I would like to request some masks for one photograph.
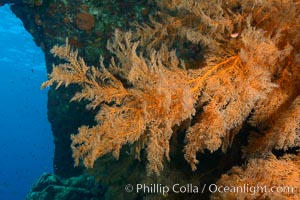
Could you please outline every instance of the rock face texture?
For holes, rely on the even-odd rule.
[[[30,200],[45,200],[49,199],[54,200],[75,200],[79,199],[84,200],[98,200],[103,199],[104,192],[103,188],[99,187],[93,178],[88,176],[83,176],[74,177],[67,179],[63,179],[55,175],[47,174],[43,174],[36,182],[33,186],[30,192],[25,199]]]

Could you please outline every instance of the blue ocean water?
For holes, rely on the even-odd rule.
[[[37,178],[44,172],[52,172],[53,146],[51,131],[47,116],[46,102],[47,102],[47,90],[40,90],[41,83],[47,79],[45,63],[43,52],[34,43],[32,37],[24,28],[21,21],[10,11],[9,6],[2,6],[0,9],[0,90],[1,93],[0,98],[0,200],[23,200]]]

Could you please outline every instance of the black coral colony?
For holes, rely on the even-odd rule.
[[[248,165],[243,168],[234,168],[231,175],[224,175],[218,182],[224,184],[238,179],[245,180],[254,174],[253,182],[265,173],[262,169],[267,167],[271,174],[287,178],[292,182],[299,185],[299,156],[287,154],[279,159],[271,155],[272,149],[286,150],[300,147],[300,104],[299,89],[300,61],[299,57],[300,43],[300,3],[296,1],[241,1],[240,3],[232,1],[217,1],[173,0],[157,2],[161,10],[148,24],[135,24],[133,31],[116,30],[113,39],[107,43],[107,49],[114,55],[108,65],[104,65],[102,57],[99,66],[87,66],[83,59],[77,55],[77,51],[71,49],[68,43],[64,46],[55,46],[52,50],[53,55],[66,61],[54,67],[43,87],[55,84],[57,88],[62,85],[77,84],[82,88],[72,99],[72,101],[88,100],[87,109],[100,109],[95,118],[97,124],[91,127],[83,126],[78,129],[78,134],[72,135],[72,147],[75,164],[91,168],[96,160],[106,154],[111,153],[118,159],[122,146],[133,143],[138,157],[141,149],[145,149],[147,153],[147,172],[160,174],[164,167],[164,159],[169,160],[170,139],[174,133],[173,126],[179,126],[185,121],[192,121],[187,129],[185,137],[184,157],[193,170],[197,169],[198,162],[196,154],[205,150],[213,152],[221,148],[225,153],[242,127],[246,124],[256,130],[249,133],[249,143],[243,150]],[[181,53],[185,43],[203,46],[202,60],[198,62],[188,62],[188,55]],[[297,174],[279,174],[282,167]],[[226,199],[226,196],[214,195],[216,199]],[[290,199],[297,198],[290,194]]]

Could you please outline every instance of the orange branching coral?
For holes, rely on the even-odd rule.
[[[202,48],[205,49],[205,54],[203,55],[206,59],[206,63],[210,64],[210,62],[216,64],[224,59],[224,57],[236,55],[240,47],[236,40],[230,40],[233,33],[238,35],[243,31],[242,27],[245,22],[247,15],[243,15],[237,12],[233,12],[229,9],[224,9],[224,2],[216,0],[211,1],[183,0],[172,0],[170,1],[158,1],[157,3],[162,10],[158,15],[157,19],[152,17],[149,24],[137,25],[137,33],[135,37],[140,38],[142,46],[146,46],[147,50],[160,47],[161,41],[166,45],[171,48],[177,47],[181,52],[181,48],[186,43],[197,45],[201,44]]]
[[[204,106],[203,111],[194,125],[189,128],[187,135],[187,144],[185,150],[185,157],[194,170],[198,162],[196,159],[196,152],[203,152],[206,148],[212,152],[216,150],[222,145],[223,152],[227,149],[236,134],[253,110],[260,106],[259,102],[265,100],[270,92],[278,86],[270,81],[278,62],[290,55],[291,48],[288,44],[283,50],[279,50],[276,44],[276,40],[265,37],[261,30],[256,30],[248,24],[248,28],[243,32],[241,36],[243,44],[239,57],[233,57],[214,66],[210,67],[210,71],[221,65],[221,71],[214,71],[215,76],[211,76],[207,79],[206,84],[200,87],[202,91],[197,102]],[[202,78],[205,74],[198,77]]]
[[[281,113],[280,114],[280,118],[273,122],[273,125],[261,136],[256,135],[258,134],[253,133],[250,139],[250,143],[246,149],[245,153],[248,157],[251,156],[264,156],[269,154],[274,148],[280,150],[280,149],[287,150],[291,148],[300,146],[300,96],[298,96],[291,105],[291,106]]]
[[[75,83],[81,85],[83,90],[75,95],[72,100],[88,99],[90,103],[87,108],[94,108],[101,105],[101,109],[96,117],[97,125],[92,128],[84,126],[79,129],[79,134],[72,136],[72,148],[76,166],[82,159],[86,167],[92,167],[95,160],[105,154],[112,152],[114,156],[118,157],[121,147],[127,143],[132,143],[142,138],[147,146],[148,172],[159,172],[163,167],[163,157],[168,158],[169,146],[169,141],[173,132],[172,127],[193,116],[196,102],[206,105],[200,121],[191,127],[188,132],[185,153],[187,161],[191,164],[192,168],[196,169],[196,152],[208,149],[215,151],[221,146],[222,142],[230,137],[230,131],[240,126],[253,108],[257,100],[264,98],[265,94],[271,91],[274,86],[270,81],[270,74],[263,68],[243,64],[240,56],[233,56],[214,66],[209,66],[200,70],[186,70],[179,68],[179,62],[174,52],[169,52],[163,47],[157,52],[153,50],[149,58],[136,55],[138,43],[132,42],[130,33],[122,34],[116,32],[114,43],[108,43],[108,48],[115,54],[119,64],[113,59],[109,68],[112,73],[116,73],[126,80],[133,86],[126,89],[123,83],[110,73],[101,62],[99,71],[94,67],[88,68],[81,58],[78,58],[76,52],[71,51],[68,44],[64,47],[55,47],[52,52],[69,62],[54,67],[50,79],[42,87],[58,82],[57,88],[63,84]],[[231,142],[224,142],[225,147]],[[146,133],[147,137],[140,137]]]
[[[137,155],[142,148],[146,148],[148,162],[147,169],[148,173],[154,172],[158,174],[163,168],[163,159],[169,160],[169,141],[173,133],[172,128],[185,120],[192,119],[186,135],[185,157],[194,171],[198,162],[196,154],[207,149],[212,152],[220,148],[224,151],[231,145],[235,136],[245,123],[263,132],[262,136],[268,145],[253,136],[247,152],[260,147],[286,149],[292,147],[299,147],[299,97],[299,71],[300,27],[292,24],[299,21],[299,4],[292,2],[281,3],[277,1],[256,2],[244,1],[240,4],[234,1],[212,1],[215,2],[187,0],[160,1],[161,12],[157,18],[162,17],[159,22],[152,18],[150,25],[137,25],[135,33],[116,31],[114,39],[108,42],[107,48],[114,54],[109,66],[104,66],[102,58],[99,67],[90,67],[67,45],[53,48],[52,53],[67,62],[54,67],[48,81],[44,83],[43,87],[56,83],[58,88],[62,85],[77,84],[82,88],[71,100],[76,101],[84,99],[89,100],[88,109],[96,108],[100,110],[95,118],[97,125],[91,127],[83,126],[78,129],[78,134],[72,136],[72,148],[76,166],[83,162],[86,167],[92,167],[96,159],[110,152],[118,159],[122,145],[136,143]],[[186,43],[194,45],[200,44],[206,47],[204,59],[205,66],[190,66],[187,70],[184,63],[179,60],[180,53],[169,49],[177,48],[181,51]],[[272,18],[266,13],[277,10]],[[292,8],[288,16],[284,15],[287,8]],[[268,25],[273,24],[274,30]]]
[[[203,109],[203,111],[194,125],[189,128],[186,138],[187,140],[187,144],[185,148],[185,158],[191,165],[193,169],[196,169],[196,165],[198,162],[196,159],[196,152],[200,151],[203,152],[206,148],[212,152],[217,150],[223,144],[223,151],[225,151],[232,141],[234,137],[234,133],[238,132],[237,129],[241,128],[242,124],[254,108],[257,101],[264,98],[266,94],[270,92],[276,86],[270,82],[270,73],[266,70],[260,67],[243,65],[239,57],[235,58],[220,69],[222,70],[214,76],[210,77],[206,82],[206,86],[201,87],[203,93],[198,100],[203,104],[208,103]]]
[[[276,159],[276,157],[271,156],[266,159],[251,159],[246,167],[234,167],[226,174],[222,175],[221,179],[215,184],[221,188],[220,192],[212,194],[211,200],[217,200],[230,199],[234,200],[241,199],[262,199],[295,200],[299,199],[300,193],[300,173],[299,169],[300,161],[299,156],[285,156],[280,159]],[[226,186],[227,191],[223,190]]]
[[[120,64],[118,66],[113,59],[110,68],[113,72],[120,71],[120,75],[127,80],[131,87],[126,88],[122,83],[105,68],[101,60],[100,69],[93,67],[88,68],[81,58],[78,58],[77,52],[71,51],[69,45],[53,48],[52,52],[65,60],[69,63],[54,66],[53,71],[50,76],[50,80],[44,83],[42,87],[50,85],[57,81],[57,87],[63,84],[75,83],[82,86],[82,90],[71,99],[77,101],[85,98],[90,101],[87,108],[93,108],[101,106],[100,110],[95,119],[99,124],[92,127],[82,126],[77,135],[72,135],[72,148],[76,166],[83,160],[85,167],[93,167],[93,164],[96,159],[111,151],[117,159],[122,146],[127,143],[132,143],[140,139],[147,145],[148,171],[158,173],[163,167],[163,160],[165,156],[169,160],[169,141],[172,134],[172,126],[181,124],[180,122],[191,117],[195,111],[193,107],[194,102],[188,86],[188,75],[186,71],[179,68],[180,64],[174,52],[167,52],[163,47],[159,52],[153,51],[150,58],[146,59],[141,56],[136,56],[136,50],[138,43],[130,42],[130,33],[122,35],[116,32],[115,43],[107,45],[115,55]],[[147,137],[140,137],[143,135]]]

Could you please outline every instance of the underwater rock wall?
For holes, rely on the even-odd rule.
[[[27,31],[31,33],[36,44],[44,51],[47,67],[47,71],[51,72],[52,64],[58,61],[53,58],[50,51],[53,46],[59,44],[64,44],[67,37],[71,45],[79,51],[79,55],[83,56],[90,65],[98,65],[99,59],[99,55],[106,55],[105,47],[108,39],[110,38],[115,28],[129,29],[129,19],[133,20],[142,21],[146,19],[150,11],[144,5],[146,1],[140,1],[137,3],[134,1],[81,1],[61,1],[51,0],[47,1],[39,0],[5,0],[1,3],[12,3],[11,8],[17,17],[21,19]],[[55,146],[54,159],[53,165],[55,173],[61,176],[69,177],[80,173],[80,168],[74,168],[71,154],[70,143],[70,134],[76,132],[78,127],[83,124],[92,124],[94,116],[84,108],[84,105],[69,103],[69,101],[76,88],[63,89],[65,88],[55,91],[51,89],[48,95],[48,118],[51,123]]]
[[[103,197],[104,190],[96,183],[93,177],[83,175],[66,179],[63,179],[56,175],[48,174],[42,174],[40,178],[36,182],[33,186],[30,192],[25,199],[30,200],[42,200],[40,199],[49,200],[74,200],[78,199],[87,200],[97,200]]]

